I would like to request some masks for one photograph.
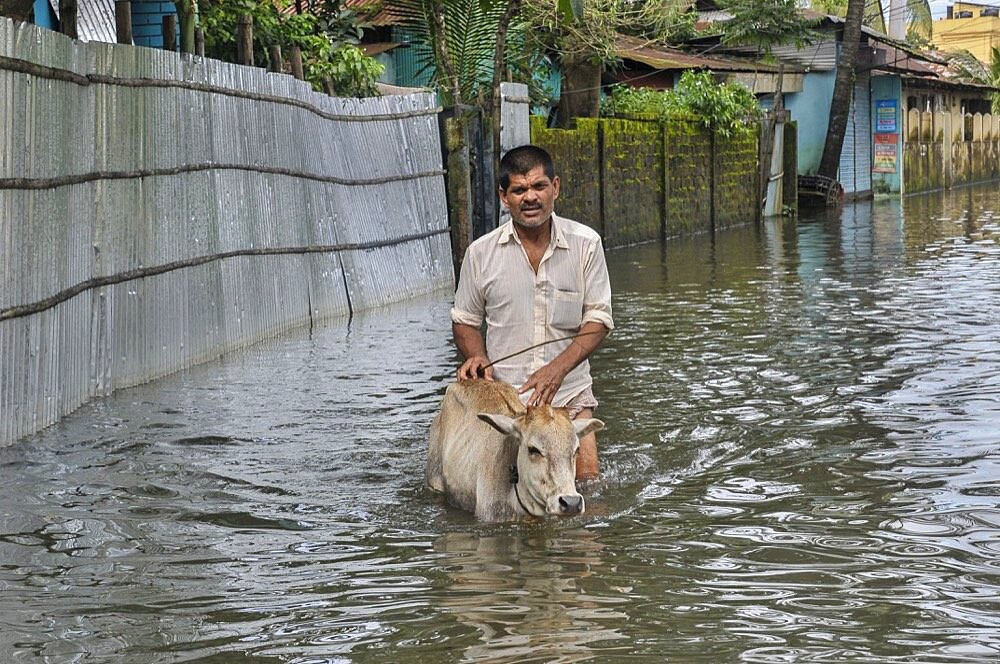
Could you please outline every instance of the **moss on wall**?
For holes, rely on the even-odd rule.
[[[545,149],[552,155],[561,185],[560,197],[556,204],[556,213],[588,225],[603,234],[602,217],[600,207],[600,191],[598,186],[600,170],[598,156],[598,126],[596,120],[579,120],[575,130],[550,129],[546,127],[544,117],[530,116],[531,142]]]
[[[691,120],[671,120],[664,124],[664,143],[666,147],[667,185],[665,235],[671,236],[696,232],[710,231],[712,227],[712,172],[711,135],[698,122]]]
[[[663,146],[660,123],[654,121],[607,119],[601,121],[603,212],[604,238],[609,246],[621,246],[660,238],[662,228],[663,184]]]
[[[716,166],[715,175],[715,228],[719,229],[748,224],[756,221],[760,204],[760,172],[758,156],[758,143],[756,134],[742,137],[726,137],[716,134],[714,156]]]
[[[617,246],[745,224],[756,220],[759,206],[758,135],[739,138],[715,137],[696,120],[675,119],[665,122],[630,119],[578,119],[575,130],[548,129],[542,117],[531,117],[531,141],[551,152],[563,185],[556,212],[590,225],[602,233],[606,246]],[[794,164],[795,133],[787,144],[793,152],[785,157]],[[794,179],[795,168],[788,169]]]

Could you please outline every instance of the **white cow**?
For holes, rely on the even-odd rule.
[[[584,512],[584,499],[575,488],[575,466],[580,437],[605,426],[597,419],[569,419],[565,409],[542,406],[525,409],[514,388],[507,383],[475,379],[456,382],[448,387],[440,408],[431,425],[426,480],[431,489],[445,494],[448,501],[486,521],[501,521],[528,514],[538,516],[550,515],[571,516]]]

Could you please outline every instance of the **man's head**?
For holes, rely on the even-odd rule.
[[[553,163],[549,154],[541,148],[531,145],[525,145],[511,150],[505,154],[500,163],[499,194],[502,202],[508,209],[515,224],[525,228],[536,228],[545,224],[551,217],[555,201],[558,197],[560,186],[559,178],[555,176]]]

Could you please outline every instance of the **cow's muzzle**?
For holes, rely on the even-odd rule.
[[[567,494],[558,497],[559,514],[563,516],[570,516],[582,513],[584,509],[584,500],[582,496],[578,494]]]

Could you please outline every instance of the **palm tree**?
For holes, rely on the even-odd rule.
[[[862,21],[866,0],[848,0],[848,4],[842,40],[841,55],[837,67],[827,133],[818,174],[835,180],[837,174],[853,95],[856,62],[860,45]]]

